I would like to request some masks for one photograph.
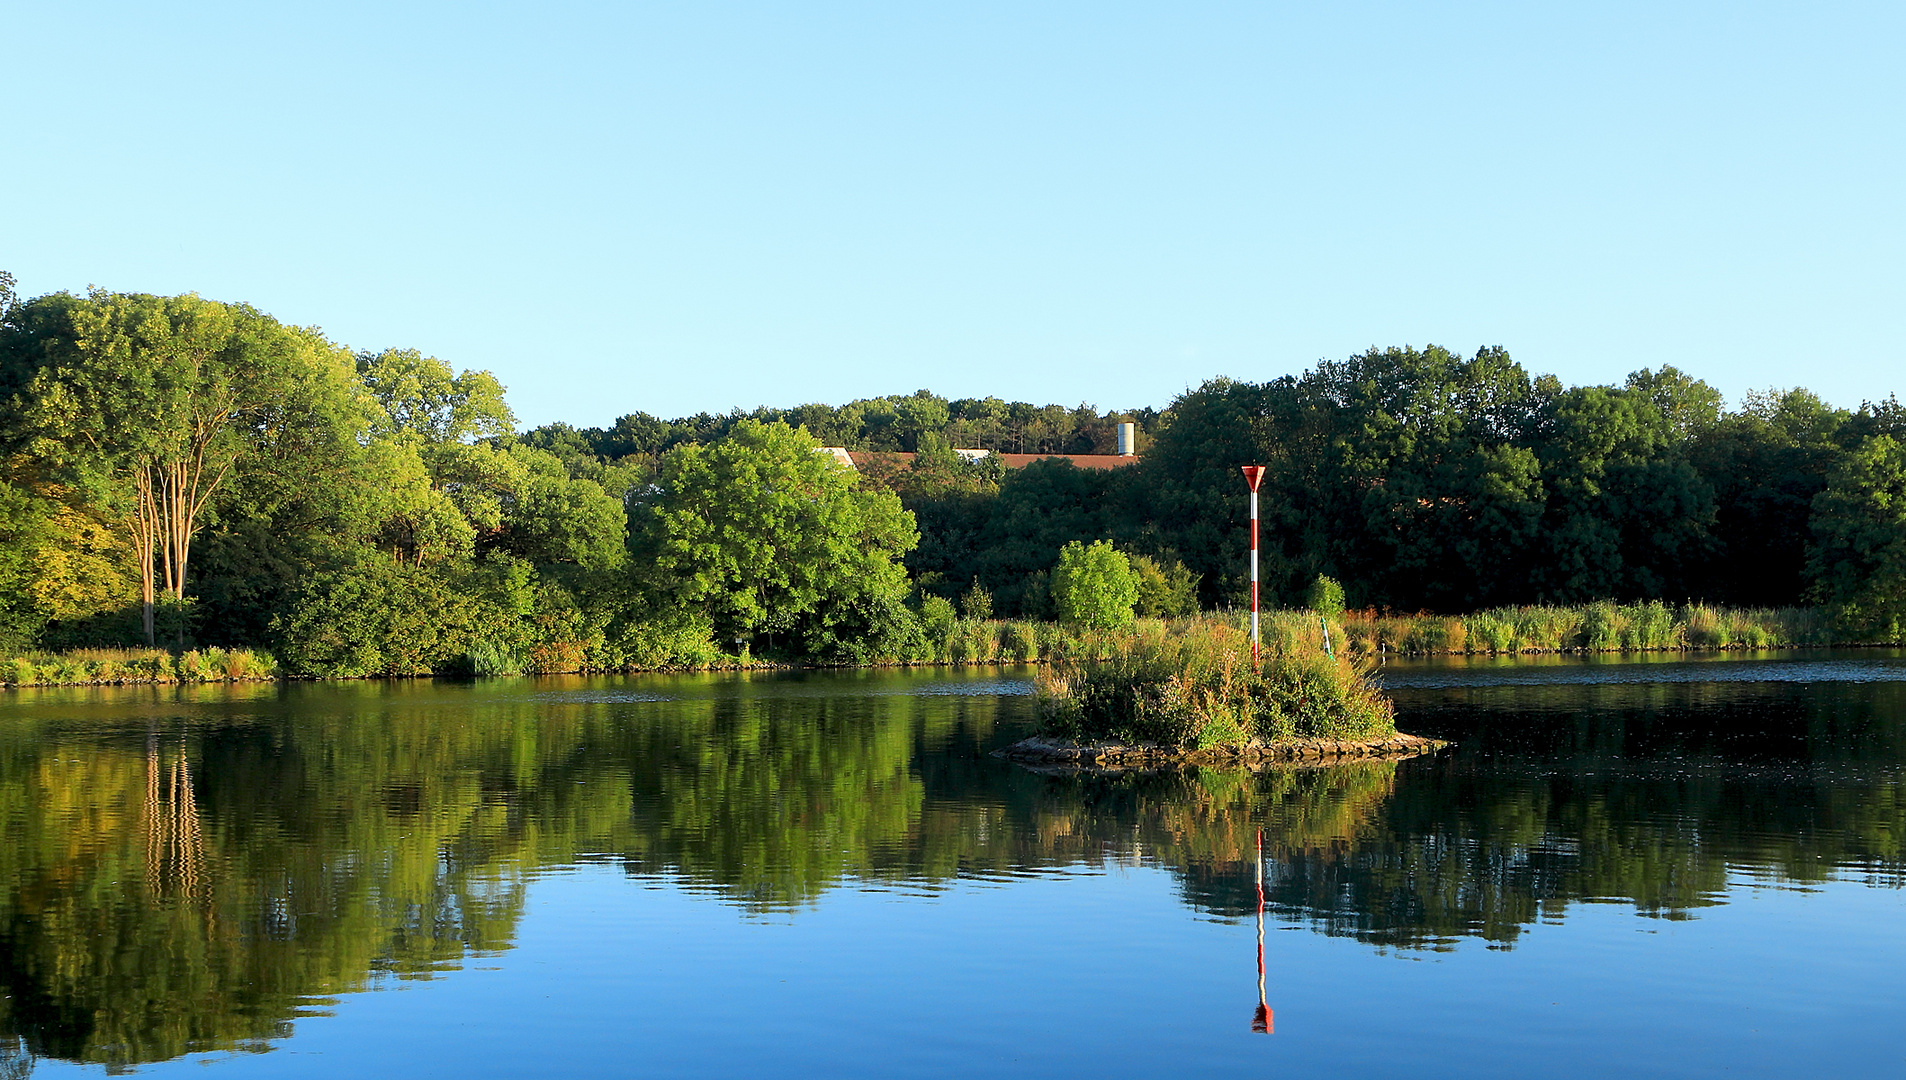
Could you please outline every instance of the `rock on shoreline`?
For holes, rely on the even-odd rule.
[[[1255,741],[1237,745],[1188,750],[1154,744],[1079,743],[1037,735],[992,753],[996,756],[1043,770],[1051,768],[1102,771],[1152,768],[1169,765],[1250,766],[1285,763],[1329,764],[1339,761],[1377,759],[1400,759],[1428,754],[1452,745],[1446,741],[1399,733],[1367,739],[1305,739],[1265,743]]]

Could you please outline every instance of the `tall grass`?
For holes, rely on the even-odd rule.
[[[1081,657],[1105,653],[1130,634],[1144,627],[1163,628],[1162,620],[1140,620],[1133,630],[1099,632],[1047,621],[974,619],[956,618],[939,627],[932,628],[892,655],[872,658],[875,664],[917,665],[1027,663],[1044,663],[1063,657]]]
[[[60,652],[31,652],[0,659],[0,685],[25,686],[250,681],[277,678],[280,670],[274,658],[260,650],[208,648],[177,653],[159,649],[83,649]]]
[[[1399,653],[1469,653],[1473,654],[1570,651],[1621,651],[1818,646],[1837,643],[1832,622],[1821,609],[1804,607],[1733,609],[1697,603],[1671,606],[1656,600],[1628,605],[1605,601],[1578,605],[1505,607],[1484,610],[1463,616],[1383,615],[1372,611],[1346,612],[1341,629],[1360,654],[1383,650]]]
[[[1184,749],[1232,746],[1254,740],[1273,742],[1304,738],[1365,738],[1395,734],[1392,705],[1366,677],[1366,668],[1342,650],[1333,658],[1305,642],[1300,619],[1275,624],[1284,632],[1268,639],[1260,661],[1254,665],[1247,633],[1222,616],[1142,625],[1129,634],[1102,643],[1096,655],[1058,656],[1036,676],[1041,729],[1048,735],[1075,740],[1150,743]]]

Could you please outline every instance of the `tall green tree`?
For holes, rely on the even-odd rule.
[[[1906,640],[1906,444],[1888,435],[1871,437],[1835,469],[1826,488],[1814,500],[1812,528],[1814,543],[1809,564],[1819,599],[1832,606],[1844,627],[1863,638],[1893,641]]]
[[[184,603],[193,542],[205,522],[208,506],[250,445],[297,421],[308,404],[299,388],[325,380],[326,370],[339,362],[336,349],[314,332],[286,327],[246,305],[222,304],[191,296],[162,297],[93,291],[84,298],[60,293],[18,306],[8,315],[0,344],[0,384],[16,390],[8,410],[13,444],[96,502],[111,507],[125,524],[133,549],[148,642],[153,638],[155,601],[160,592]]]
[[[1139,595],[1139,578],[1133,571],[1127,557],[1104,540],[1087,545],[1073,540],[1062,549],[1050,576],[1054,610],[1061,621],[1098,630],[1109,630],[1131,625]]]
[[[1543,522],[1543,555],[1531,566],[1536,598],[1551,602],[1573,602],[1608,597],[1636,598],[1686,595],[1691,568],[1713,553],[1710,528],[1715,516],[1713,492],[1680,451],[1669,423],[1649,397],[1639,392],[1602,387],[1577,387],[1557,397],[1544,416],[1536,449],[1542,460],[1543,482],[1551,493]]]
[[[41,644],[50,630],[56,640],[80,631],[88,621],[116,620],[119,612],[136,598],[126,541],[117,524],[73,497],[71,490],[18,477],[12,482],[0,481],[0,647],[28,648]]]
[[[1725,603],[1749,606],[1782,606],[1800,603],[1807,588],[1809,525],[1814,499],[1825,489],[1830,471],[1848,453],[1843,434],[1851,417],[1845,410],[1832,408],[1808,391],[1796,389],[1749,393],[1741,408],[1694,432],[1687,442],[1687,457],[1715,493],[1714,556],[1701,562],[1690,586],[1691,595]]]
[[[857,475],[824,453],[813,438],[784,424],[741,420],[723,440],[710,445],[683,444],[668,452],[659,463],[655,490],[641,498],[638,520],[647,587],[656,595],[710,616],[721,641],[794,631],[806,624],[826,624],[868,604],[891,611],[907,590],[905,571],[897,561],[919,541],[913,518],[891,492],[862,490]]]
[[[407,433],[432,446],[465,443],[480,439],[507,436],[514,431],[514,417],[505,400],[504,387],[489,371],[456,372],[444,361],[422,355],[418,349],[393,349],[377,353],[359,353],[356,359],[358,374],[381,409],[380,427],[387,433]]]

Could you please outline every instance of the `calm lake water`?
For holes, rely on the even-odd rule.
[[[1256,773],[1200,772],[1120,778],[1039,775],[988,756],[1028,732],[1029,672],[1001,670],[8,692],[0,698],[0,1080],[101,1071],[209,1076],[617,1076],[1323,1075],[1500,1076],[1906,1075],[1906,654],[1868,652],[1405,663],[1385,669],[1404,730],[1458,741],[1435,758]]]

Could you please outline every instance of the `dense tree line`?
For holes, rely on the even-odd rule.
[[[1142,438],[1156,429],[1163,415],[1151,408],[1101,414],[1085,403],[1074,408],[989,398],[947,400],[922,389],[910,395],[860,399],[838,407],[818,403],[783,409],[765,407],[721,415],[706,413],[669,420],[638,412],[622,416],[608,428],[578,428],[558,422],[523,433],[523,441],[566,457],[624,458],[657,456],[680,444],[718,442],[743,421],[803,428],[823,445],[878,452],[913,452],[941,447],[984,449],[1013,454],[1108,454],[1117,452],[1116,426],[1124,421],[1138,424]]]
[[[968,616],[1057,617],[1053,573],[1067,544],[1109,541],[1127,562],[1140,615],[1238,604],[1244,595],[1242,463],[1263,463],[1265,597],[1297,605],[1321,573],[1343,582],[1349,606],[1451,612],[1506,604],[1659,598],[1752,606],[1826,602],[1856,635],[1898,638],[1906,616],[1906,413],[1894,399],[1838,410],[1803,390],[1758,393],[1730,412],[1712,387],[1671,367],[1633,373],[1622,386],[1570,387],[1526,372],[1502,350],[1379,349],[1264,383],[1213,379],[1160,410],[1107,412],[926,393],[666,420],[635,412],[604,429],[550,425],[519,433],[498,381],[404,348],[358,353],[241,304],[96,291],[19,300],[0,282],[0,640],[11,648],[153,642],[270,646],[295,671],[349,674],[572,669],[705,661],[738,651],[847,662],[906,656],[954,604]],[[1009,471],[996,456],[973,464],[953,447],[1047,454],[1109,452],[1124,420],[1140,425],[1141,462],[1113,470],[1081,469],[1058,457]],[[851,471],[814,450],[822,444],[896,453]]]
[[[1263,463],[1264,575],[1270,603],[1298,604],[1321,573],[1344,582],[1350,606],[1457,612],[1498,605],[1658,598],[1753,606],[1830,602],[1859,634],[1898,637],[1906,615],[1906,476],[1900,445],[1906,413],[1894,397],[1846,411],[1800,389],[1753,394],[1732,412],[1714,388],[1672,367],[1636,372],[1621,386],[1563,387],[1555,378],[1531,376],[1498,348],[1465,359],[1438,348],[1376,350],[1262,384],[1216,379],[1182,396],[1160,417],[1141,465],[1112,471],[1081,470],[1053,460],[1018,471],[983,489],[915,481],[906,503],[919,515],[923,538],[910,563],[927,586],[978,579],[1012,612],[1041,613],[1046,594],[1036,579],[1068,540],[1102,537],[1197,579],[1203,605],[1237,605],[1244,597],[1242,462]]]

